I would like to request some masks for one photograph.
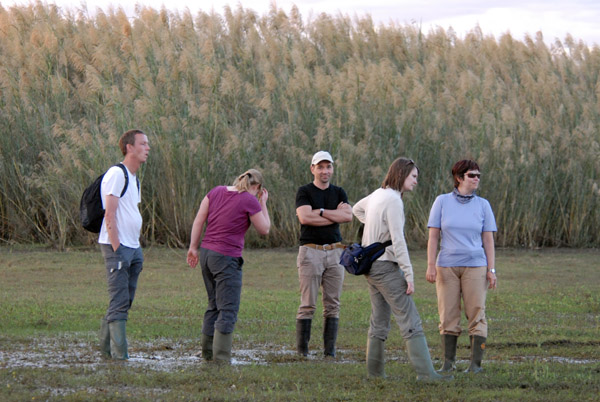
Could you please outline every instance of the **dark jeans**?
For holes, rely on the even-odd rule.
[[[134,249],[126,247],[122,245],[114,252],[111,245],[101,244],[100,246],[105,262],[107,278],[109,298],[109,304],[105,317],[108,323],[118,320],[127,320],[128,316],[128,312],[132,305],[137,287],[138,278],[143,268],[143,256],[141,248]]]
[[[220,332],[224,334],[232,333],[234,329],[238,314],[241,296],[243,259],[240,257],[230,257],[211,250],[201,248],[200,253],[200,261],[203,277],[208,299],[208,306],[204,316],[202,333],[209,336],[213,336],[215,328]]]

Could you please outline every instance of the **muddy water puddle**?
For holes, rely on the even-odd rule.
[[[6,350],[5,344],[0,353],[0,368],[68,368],[79,367],[94,368],[116,363],[102,358],[94,343],[66,338],[46,338],[11,344],[11,350]],[[199,365],[206,363],[199,354],[199,342],[188,342],[176,343],[165,340],[159,340],[155,342],[135,343],[130,344],[128,365],[158,371],[173,371]],[[232,353],[232,364],[239,366],[254,364],[278,364],[299,361],[294,350],[271,345],[264,345],[260,348],[245,348],[241,346],[237,350],[234,345]],[[547,357],[523,356],[514,359],[510,362],[515,363],[534,360],[568,364],[597,364],[598,360],[578,359],[563,357]],[[354,352],[339,350],[338,356],[334,361],[339,364],[350,363],[364,363],[364,357]],[[316,351],[309,355],[308,359],[318,361],[324,358]],[[405,356],[388,356],[386,361],[405,361]],[[354,356],[354,359],[349,359],[344,356]],[[464,364],[469,364],[465,359]]]
[[[10,351],[4,347],[0,352],[0,368],[16,368],[20,367],[41,368],[48,368],[99,367],[116,362],[102,358],[96,344],[66,339],[39,339],[23,343],[12,343]],[[129,359],[126,364],[135,367],[140,367],[160,371],[172,371],[192,366],[200,365],[204,363],[199,351],[199,343],[194,342],[182,343],[175,343],[162,340],[152,343],[129,343]],[[291,361],[295,360],[295,351],[275,348],[271,346],[260,349],[237,349],[233,348],[231,365],[269,364],[275,355]],[[318,359],[318,356],[309,356],[309,359]]]

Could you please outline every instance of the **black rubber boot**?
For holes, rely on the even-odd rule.
[[[486,345],[485,346],[486,339],[485,337],[474,335],[470,336],[471,348],[471,362],[469,367],[465,372],[475,373],[476,374],[482,372],[481,364],[483,357],[484,352]]]
[[[308,347],[310,338],[312,319],[297,319],[296,324],[296,330],[297,352],[298,354],[306,357],[308,354]]]
[[[336,342],[339,322],[339,318],[331,317],[326,317],[324,323],[323,335],[324,345],[324,355],[326,356],[335,357],[336,351]]]
[[[443,365],[438,372],[450,372],[456,370],[455,362],[456,360],[456,353],[458,336],[454,335],[445,334],[441,335],[441,340],[442,348],[444,352],[444,361]]]

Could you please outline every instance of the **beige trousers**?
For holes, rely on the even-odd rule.
[[[325,318],[330,317],[339,318],[340,302],[344,277],[344,268],[339,263],[340,257],[343,249],[339,248],[331,250],[319,250],[303,246],[300,246],[297,261],[300,289],[301,302],[297,312],[296,319],[312,319],[316,309],[317,299],[319,291],[322,287],[323,317]]]
[[[468,321],[468,334],[487,337],[487,322],[485,316],[485,304],[488,285],[487,278],[487,267],[437,267],[436,289],[438,302],[438,309],[440,320],[439,329],[441,334],[460,335],[462,331],[460,323],[461,319],[461,298],[464,305],[465,314]]]

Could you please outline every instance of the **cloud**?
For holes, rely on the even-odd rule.
[[[442,18],[430,21],[431,26],[439,26],[443,28],[452,27],[461,36],[478,25],[484,34],[491,34],[498,38],[505,33],[509,33],[516,39],[521,40],[527,35],[534,37],[538,31],[542,31],[545,42],[552,43],[557,39],[563,41],[569,33],[576,39],[581,38],[589,45],[600,42],[600,29],[596,23],[600,18],[600,11],[583,13],[576,11],[567,12],[554,7],[547,9],[531,8],[517,8],[500,7],[496,8],[490,8],[479,14],[464,15],[451,18]]]
[[[600,3],[596,0],[574,0],[567,2],[560,0],[531,1],[513,0],[498,1],[464,0],[452,1],[440,0],[305,0],[301,2],[285,1],[277,1],[277,6],[287,12],[295,2],[305,18],[323,12],[335,15],[339,13],[351,16],[370,14],[376,24],[394,22],[402,24],[415,23],[421,25],[426,32],[433,28],[440,27],[447,29],[451,26],[460,37],[479,26],[484,34],[491,34],[498,38],[503,34],[509,32],[516,39],[523,39],[526,35],[535,36],[538,31],[542,31],[545,41],[552,44],[556,38],[564,40],[567,34],[571,34],[574,38],[583,40],[590,45],[600,43]]]

